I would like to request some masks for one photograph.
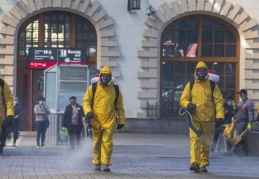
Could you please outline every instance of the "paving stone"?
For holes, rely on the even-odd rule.
[[[44,150],[43,148],[35,149],[35,132],[21,132],[16,147],[11,147],[13,141],[7,141],[7,145],[4,149],[4,155],[0,157],[0,178],[17,179],[17,178],[30,179],[42,178],[46,179],[50,178],[57,179],[91,179],[95,178],[100,179],[115,179],[119,178],[128,179],[157,178],[196,179],[211,178],[209,179],[224,178],[236,179],[251,178],[258,178],[259,174],[258,168],[259,164],[258,157],[222,156],[219,152],[215,152],[210,155],[210,165],[208,168],[209,172],[204,174],[197,174],[189,170],[189,137],[183,134],[154,134],[114,133],[114,148],[112,158],[113,165],[110,166],[111,172],[93,171],[91,142],[90,139],[84,139],[81,148],[71,150],[69,145],[47,146]]]

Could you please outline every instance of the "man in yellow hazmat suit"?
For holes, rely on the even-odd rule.
[[[7,129],[12,123],[14,112],[13,96],[11,91],[7,83],[2,79],[0,79],[0,95],[0,135],[1,140],[0,149],[0,155],[4,154],[3,153],[3,147],[5,147],[6,136],[7,134]]]
[[[215,83],[215,88],[212,90],[210,86],[212,84],[208,79],[208,68],[204,62],[199,62],[196,67],[194,74],[195,80],[192,89],[190,87],[190,82],[185,86],[184,90],[180,99],[180,104],[184,107],[191,113],[192,117],[192,123],[196,128],[202,132],[202,140],[198,137],[196,133],[191,129],[189,129],[190,143],[190,169],[197,173],[200,172],[207,172],[207,168],[206,168],[209,164],[209,158],[210,144],[212,139],[212,135],[215,118],[216,116],[216,120],[224,120],[224,103],[222,95],[217,85]]]
[[[257,113],[258,112],[256,119],[256,124],[258,124],[259,122],[259,102],[257,107],[258,107]]]
[[[109,167],[112,163],[110,162],[113,149],[113,138],[114,128],[117,122],[117,129],[121,129],[126,122],[125,116],[125,112],[123,106],[122,96],[120,90],[118,96],[116,96],[116,91],[112,81],[112,72],[108,66],[104,66],[100,73],[99,81],[95,84],[96,88],[93,87],[94,84],[90,85],[85,94],[82,103],[83,108],[87,118],[92,127],[93,142],[94,146],[93,150],[94,154],[94,158],[92,162],[95,166],[94,170],[101,170],[101,165],[103,166],[102,171],[110,171]],[[118,121],[116,121],[116,110],[118,114]]]

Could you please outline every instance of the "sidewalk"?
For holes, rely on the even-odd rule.
[[[69,146],[65,145],[61,146],[48,146],[44,149],[35,149],[35,132],[21,132],[20,137],[17,142],[17,147],[11,147],[13,141],[7,141],[7,145],[4,149],[4,155],[0,157],[0,178],[22,178],[26,179],[35,178],[72,178],[107,178],[113,179],[116,178],[165,178],[198,179],[207,178],[211,179],[222,178],[242,179],[247,178],[259,178],[259,161],[257,157],[237,157],[239,156],[227,157],[223,156],[216,152],[211,154],[211,166],[208,167],[209,172],[204,174],[197,174],[189,171],[189,139],[187,135],[173,134],[150,134],[120,133],[115,133],[114,138],[114,149],[112,159],[113,164],[110,168],[111,172],[93,171],[91,144],[91,140],[85,138],[83,147],[72,151]]]

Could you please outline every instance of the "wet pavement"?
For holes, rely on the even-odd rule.
[[[8,178],[12,179],[21,178],[25,179],[36,178],[51,178],[56,179],[63,178],[67,179],[82,178],[114,179],[119,178],[131,179],[136,178],[174,178],[181,179],[226,178],[240,179],[249,178],[259,178],[259,157],[237,156],[223,156],[218,152],[211,153],[210,159],[209,173],[195,173],[189,170],[189,139],[187,135],[181,134],[151,134],[121,133],[119,132],[114,134],[114,149],[112,157],[112,166],[110,166],[111,172],[97,171],[93,171],[91,144],[91,139],[85,139],[81,147],[73,150],[67,145],[54,145],[43,148],[36,149],[35,144],[35,132],[21,132],[20,137],[17,142],[17,146],[12,148],[12,141],[7,141],[7,145],[4,149],[4,155],[0,157],[0,178]]]

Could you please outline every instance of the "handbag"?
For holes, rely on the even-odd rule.
[[[45,115],[45,128],[49,128],[50,124],[50,122],[48,118],[48,115]]]
[[[66,127],[62,127],[59,134],[59,141],[62,142],[68,142],[68,129]]]
[[[234,122],[231,123],[226,125],[226,126],[223,132],[223,136],[227,137],[229,139],[233,137],[233,135],[235,127]]]
[[[49,128],[50,124],[50,122],[47,118],[47,120],[45,120],[45,128]]]

